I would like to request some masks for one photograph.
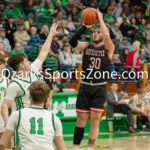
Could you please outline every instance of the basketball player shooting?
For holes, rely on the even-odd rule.
[[[93,150],[95,142],[97,139],[99,132],[99,125],[101,116],[103,111],[104,111],[104,107],[106,91],[106,84],[107,78],[102,76],[98,79],[96,75],[97,73],[95,72],[99,72],[102,75],[104,71],[109,71],[110,64],[113,53],[115,48],[113,43],[111,39],[110,40],[110,35],[108,30],[104,22],[102,13],[98,10],[97,9],[98,20],[100,24],[100,28],[95,28],[93,31],[92,43],[90,44],[86,42],[82,42],[78,41],[83,33],[89,28],[92,27],[83,24],[79,29],[73,36],[70,41],[70,45],[73,47],[77,47],[79,49],[83,52],[82,76],[83,77],[84,75],[84,79],[82,79],[80,87],[78,93],[76,106],[77,118],[76,126],[74,131],[73,150],[79,150],[79,147],[81,142],[84,135],[84,127],[89,117],[90,119],[90,128],[88,140],[88,146],[87,150]]]

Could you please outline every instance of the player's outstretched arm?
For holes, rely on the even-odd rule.
[[[102,13],[97,9],[98,17],[100,24],[101,28],[101,32],[102,32],[105,45],[105,46],[108,51],[109,57],[112,58],[113,53],[115,49],[115,47],[110,37],[110,35],[108,29],[105,24],[105,22],[104,22]]]
[[[89,26],[81,25],[81,26],[78,30],[71,38],[69,42],[72,47],[75,48],[79,49],[80,51],[84,51],[86,48],[88,44],[89,43],[85,42],[78,41],[83,33],[89,28],[93,26]]]
[[[1,139],[0,140],[0,150],[5,150],[8,145],[9,142],[13,134],[14,133],[10,130],[6,129],[3,134]]]
[[[54,36],[59,33],[57,31],[58,23],[56,23],[58,22],[54,23],[53,24],[51,27],[50,32],[43,46],[42,47],[39,55],[38,58],[42,63],[43,64],[50,50],[50,48],[53,37]]]

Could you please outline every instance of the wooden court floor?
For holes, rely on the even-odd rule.
[[[96,142],[94,150],[150,150],[150,134],[146,134],[131,135],[125,134],[127,135],[123,137],[115,136],[117,137],[109,136],[108,138],[106,137],[98,139]],[[72,141],[65,141],[65,144],[67,148],[67,150],[72,150]],[[87,140],[88,139],[84,140],[83,140],[81,145],[80,150],[86,150]]]

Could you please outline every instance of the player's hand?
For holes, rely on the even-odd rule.
[[[83,26],[87,27],[87,29],[89,29],[93,27],[93,25],[87,25],[83,24]]]
[[[59,32],[57,30],[58,24],[59,26],[58,22],[54,22],[56,23],[53,23],[50,30],[50,34],[54,36],[58,34]]]
[[[102,18],[103,20],[103,15],[99,10],[98,8],[97,11],[99,22]]]

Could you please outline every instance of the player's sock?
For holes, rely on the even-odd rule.
[[[73,146],[73,150],[79,150],[79,146]]]
[[[137,125],[134,125],[135,130],[137,127]]]
[[[87,150],[93,150],[93,148],[89,147],[87,147]]]
[[[74,132],[74,137],[73,144],[76,145],[80,145],[81,142],[84,135],[84,128],[81,128],[76,126]]]

